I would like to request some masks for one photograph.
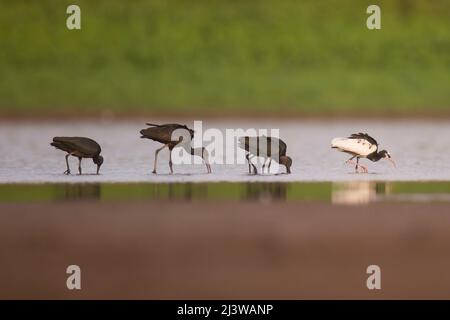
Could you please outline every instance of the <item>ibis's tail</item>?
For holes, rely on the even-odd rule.
[[[339,148],[343,145],[340,144],[345,140],[347,139],[345,138],[334,138],[331,142],[331,148]]]
[[[65,137],[54,137],[53,140],[54,141],[50,143],[50,145],[55,147],[58,148],[62,148],[64,144],[65,141],[67,141],[67,138]]]

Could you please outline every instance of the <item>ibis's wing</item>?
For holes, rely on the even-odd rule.
[[[276,139],[278,140],[279,148],[279,155],[282,156],[286,156],[287,151],[287,147],[286,143],[282,140],[280,139]]]
[[[272,137],[268,137],[263,135],[258,137],[251,137],[247,136],[239,138],[240,147],[245,150],[254,155],[261,156],[275,156],[279,154],[284,156],[286,152],[286,144],[278,138]]]
[[[249,151],[250,144],[253,144],[253,142],[251,143],[250,141],[255,141],[252,139],[256,139],[256,137],[243,136],[238,138],[239,143],[239,147],[247,151]]]
[[[161,143],[166,144],[172,142],[171,138],[173,130],[168,130],[167,128],[160,126],[155,126],[153,127],[147,128],[140,131],[143,137],[157,141]]]
[[[173,134],[175,130],[188,130],[192,140],[194,134],[193,130],[188,128],[186,125],[172,124],[164,124],[162,125],[154,125],[151,127],[141,130],[142,137],[151,139],[159,142],[165,144],[172,142],[178,142],[178,139],[173,139]],[[147,125],[152,125],[151,123]]]
[[[54,137],[53,142],[64,150],[68,152],[76,151],[87,156],[92,156],[100,154],[101,148],[99,144],[95,141],[89,138],[81,137]]]
[[[153,127],[161,127],[170,128],[174,130],[178,128],[185,128],[183,129],[192,130],[185,125],[178,124],[174,123],[168,124],[160,124],[146,123],[146,125]]]
[[[190,132],[191,138],[191,140],[194,136],[194,130],[193,130],[186,126],[188,125],[175,124],[177,123],[165,124],[159,125],[151,124],[147,123],[147,125],[157,126],[163,128],[167,130],[171,130],[172,132],[179,129],[184,129]]]
[[[366,156],[372,153],[377,151],[377,145],[371,143],[367,140],[363,139],[347,138],[336,138],[332,140],[331,146],[340,150],[341,151],[357,155]]]
[[[378,145],[377,141],[372,137],[366,133],[355,133],[357,134],[353,134],[348,138],[351,139],[362,139],[366,140],[370,143],[374,145]]]
[[[267,155],[272,157],[275,158],[280,155],[282,156],[286,155],[286,151],[287,147],[285,143],[280,139],[275,137],[267,137],[267,142],[266,140],[267,145],[265,147],[267,150]]]
[[[260,154],[259,145],[260,141],[260,137],[254,136],[250,137],[250,136],[239,137],[239,146],[243,149],[254,155],[258,155]]]

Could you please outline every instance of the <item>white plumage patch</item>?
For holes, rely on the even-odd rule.
[[[378,146],[372,144],[368,141],[364,139],[339,138],[334,138],[331,143],[331,146],[341,151],[350,153],[363,156],[366,156],[376,151]]]

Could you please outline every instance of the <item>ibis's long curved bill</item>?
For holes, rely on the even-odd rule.
[[[395,161],[391,158],[387,158],[387,160],[389,160],[392,164],[394,167],[395,168],[397,168]]]

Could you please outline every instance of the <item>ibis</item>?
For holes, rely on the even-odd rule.
[[[252,158],[257,157],[264,157],[264,162],[262,168],[263,173],[267,161],[268,159],[268,171],[270,171],[270,167],[273,160],[278,162],[286,167],[286,173],[290,175],[291,171],[292,159],[286,155],[287,147],[286,143],[280,139],[273,137],[268,137],[264,135],[260,136],[244,136],[239,138],[239,146],[246,151],[247,151],[246,158],[248,162],[249,169],[249,173],[251,173],[251,167],[253,167],[253,173],[257,175],[257,170],[255,165],[251,161]]]
[[[71,156],[77,157],[79,160],[79,164],[78,168],[80,176],[82,173],[81,162],[83,158],[92,158],[94,163],[97,165],[97,176],[103,162],[103,158],[100,154],[101,152],[101,148],[99,144],[95,141],[89,138],[83,137],[54,137],[50,145],[60,150],[67,152],[65,157],[66,161],[67,169],[64,174],[68,175],[71,173],[68,161],[68,157]]]
[[[349,164],[355,165],[355,172],[360,173],[360,167],[363,173],[368,173],[367,167],[360,164],[359,163],[360,158],[367,158],[373,162],[377,162],[381,159],[387,159],[396,167],[395,161],[392,158],[389,152],[385,150],[378,151],[378,145],[377,141],[366,133],[356,133],[347,138],[336,138],[331,141],[331,147],[339,150],[340,151],[351,155],[350,159],[345,162]],[[356,158],[356,162],[352,160]]]
[[[141,134],[141,138],[147,138],[161,143],[164,145],[155,151],[154,169],[153,169],[152,173],[156,174],[157,162],[158,155],[161,150],[167,147],[169,150],[169,163],[170,173],[173,174],[172,151],[175,147],[182,147],[193,156],[199,156],[204,160],[208,173],[211,173],[211,167],[209,163],[209,155],[205,147],[193,148],[190,143],[186,143],[193,139],[194,135],[194,131],[185,125],[177,124],[158,124],[146,123],[149,127],[140,131]],[[183,141],[183,136],[190,138]],[[175,135],[179,135],[177,140]],[[178,130],[178,133],[174,132]]]

